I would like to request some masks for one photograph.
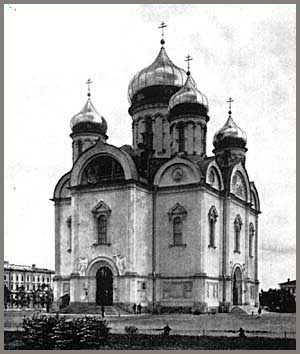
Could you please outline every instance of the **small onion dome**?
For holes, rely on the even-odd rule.
[[[220,130],[215,133],[213,141],[213,144],[216,149],[229,148],[245,148],[247,141],[246,133],[240,128],[237,125],[233,120],[231,116],[231,112],[229,110],[229,117],[225,124]]]
[[[201,105],[205,107],[206,108],[206,112],[208,112],[208,102],[207,97],[198,90],[192,80],[190,76],[188,76],[184,85],[184,86],[171,97],[169,103],[169,111],[173,110],[176,106],[189,104],[194,105]]]
[[[143,89],[153,86],[169,86],[182,87],[187,77],[187,75],[184,70],[178,67],[172,62],[168,56],[164,47],[161,47],[160,51],[156,59],[151,65],[140,71],[133,77],[129,84],[128,90],[128,94],[129,102],[132,103],[137,93]]]
[[[106,135],[107,131],[107,123],[104,117],[101,116],[97,111],[89,98],[84,106],[81,111],[72,118],[70,124],[71,128],[73,132],[93,132],[98,133],[102,135]]]

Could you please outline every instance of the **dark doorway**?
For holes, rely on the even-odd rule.
[[[97,271],[96,276],[96,303],[97,305],[101,305],[108,306],[113,304],[113,275],[111,270],[107,267],[102,267]]]
[[[233,305],[241,305],[242,303],[242,276],[240,268],[236,268],[234,273],[233,276]]]

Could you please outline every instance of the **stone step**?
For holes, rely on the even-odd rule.
[[[258,313],[258,307],[253,306],[249,305],[237,305],[232,307],[231,313],[241,314],[248,315],[252,315],[252,311],[254,315],[257,315]]]

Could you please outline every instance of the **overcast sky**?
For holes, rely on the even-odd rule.
[[[163,19],[168,25],[165,34],[167,54],[176,65],[186,68],[185,58],[188,53],[192,56],[191,73],[199,88],[208,98],[210,106],[207,143],[208,155],[212,155],[212,136],[226,121],[228,108],[226,102],[229,96],[233,97],[232,111],[235,122],[246,131],[248,137],[246,166],[251,180],[255,182],[260,196],[262,213],[259,218],[259,278],[262,288],[267,289],[296,276],[296,200],[295,196],[296,184],[296,97],[296,50],[296,5],[47,5],[18,5],[5,5],[5,177],[5,259],[16,264],[33,264],[54,269],[54,206],[50,199],[58,179],[72,167],[70,118],[80,111],[86,100],[86,79],[92,77],[92,102],[108,123],[109,143],[118,146],[131,143],[131,118],[128,113],[127,87],[134,73],[154,62],[160,48],[160,33],[157,27]]]

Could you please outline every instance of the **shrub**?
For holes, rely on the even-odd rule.
[[[125,328],[125,332],[128,334],[134,334],[138,332],[138,328],[136,326],[130,325],[132,326],[126,326]]]
[[[106,343],[108,338],[109,330],[106,321],[96,317],[90,317],[69,319],[62,317],[61,318],[42,316],[34,316],[30,319],[24,319],[23,325],[24,329],[24,343],[26,348],[31,349],[75,349],[96,348]]]

